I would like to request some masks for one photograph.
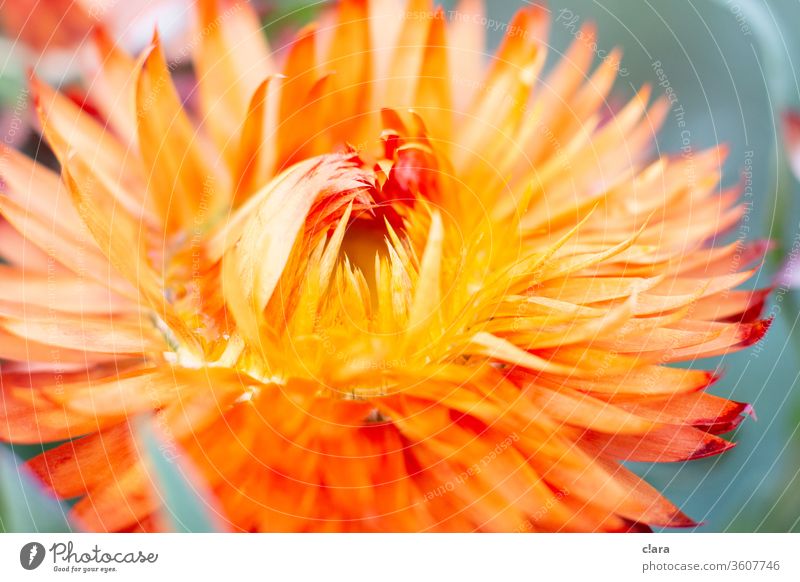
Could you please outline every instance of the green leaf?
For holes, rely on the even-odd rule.
[[[0,39],[0,60],[3,64],[0,67],[0,107],[7,108],[14,107],[15,103],[20,97],[25,87],[26,78],[21,60],[15,51],[13,43],[7,39]]]
[[[151,476],[162,504],[162,519],[169,525],[171,530],[178,533],[198,532],[207,533],[225,531],[218,517],[219,513],[215,509],[215,501],[190,464],[185,460],[181,451],[164,437],[151,420],[146,419],[138,422],[136,428],[138,438]]]
[[[74,531],[67,516],[69,509],[46,492],[37,480],[24,465],[20,464],[17,458],[9,449],[0,445],[0,533],[23,532],[42,532],[57,533]]]
[[[311,21],[320,10],[325,7],[325,3],[318,0],[289,0],[289,1],[278,4],[266,14],[262,22],[264,28],[268,35],[274,34],[281,29],[285,28],[287,29],[298,28]]]

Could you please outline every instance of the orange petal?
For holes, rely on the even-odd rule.
[[[63,444],[44,452],[28,462],[28,466],[61,498],[72,498],[84,495],[122,476],[137,459],[136,451],[128,423],[124,422],[97,433]]]
[[[447,33],[444,11],[440,6],[435,13],[429,29],[428,37],[424,45],[424,54],[419,74],[419,80],[415,97],[413,101],[415,107],[425,121],[432,137],[442,141],[438,142],[444,151],[448,151],[450,146],[448,141],[452,139],[452,124],[453,106],[450,93],[450,88]]]
[[[76,274],[66,273],[58,273],[51,275],[21,269],[0,264],[0,300],[25,305],[50,308],[57,311],[92,314],[97,313],[112,313],[137,310],[133,303],[117,296],[107,288]]]
[[[233,170],[236,162],[235,155],[239,130],[246,117],[251,97],[263,81],[275,72],[265,34],[260,25],[258,16],[247,2],[237,1],[226,3],[223,11],[218,0],[200,0],[197,35],[202,36],[202,42],[196,43],[194,59],[198,81],[203,123],[207,124],[219,150]]]
[[[687,426],[662,426],[642,435],[624,435],[608,434],[591,431],[576,433],[582,446],[593,453],[617,460],[626,461],[665,462],[675,462],[691,460],[719,454],[736,445],[701,430]]]
[[[94,76],[90,84],[92,101],[117,134],[122,142],[131,148],[137,146],[136,107],[136,81],[144,58],[135,60],[128,56],[116,43],[107,30],[100,27],[95,30],[93,46],[95,55]]]
[[[236,158],[234,175],[237,179],[235,190],[234,207],[250,197],[262,185],[268,180],[275,161],[275,146],[273,145],[271,125],[268,118],[270,107],[269,100],[274,100],[274,90],[269,89],[274,80],[266,79],[258,87],[252,97],[247,114],[242,126],[240,142],[236,154]]]
[[[224,205],[228,197],[227,184],[212,170],[213,164],[204,158],[198,132],[184,110],[171,78],[157,36],[139,76],[137,87],[137,107],[139,144],[144,164],[145,178],[151,198],[170,236],[183,229],[191,228],[197,219],[202,224],[209,220],[219,205]]]

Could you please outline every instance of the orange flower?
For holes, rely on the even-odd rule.
[[[506,38],[486,67],[483,62],[485,22],[479,1],[464,0],[456,12],[434,11],[426,0],[342,1],[274,57],[247,5],[200,2],[199,29],[192,41],[200,104],[196,118],[183,110],[157,39],[136,61],[99,33],[95,43],[103,64],[90,85],[90,96],[107,127],[40,82],[33,82],[46,139],[62,165],[61,177],[12,151],[4,151],[2,214],[18,233],[4,232],[1,290],[2,438],[19,444],[73,439],[29,461],[32,468],[61,498],[76,498],[74,517],[89,530],[159,529],[159,508],[128,422],[151,413],[167,438],[184,452],[213,493],[231,529],[269,531],[621,531],[694,523],[619,461],[682,461],[722,452],[733,445],[715,435],[733,430],[750,408],[706,392],[715,374],[666,365],[740,349],[760,339],[768,324],[758,319],[766,292],[732,290],[752,276],[765,244],[712,246],[742,215],[735,190],[719,190],[724,149],[654,158],[647,149],[669,109],[645,88],[613,116],[604,105],[620,63],[614,51],[590,73],[595,44],[588,25],[553,71],[544,72],[548,16],[540,7],[523,8],[506,27]]]
[[[118,41],[127,47],[136,50],[147,45],[151,35],[153,23],[158,22],[170,40],[170,47],[178,44],[188,28],[186,21],[191,11],[185,0],[55,0],[15,0],[3,3],[3,9],[0,13],[0,30],[15,46],[19,44],[22,50],[20,55],[26,67],[35,68],[39,76],[60,80],[69,79],[74,72],[92,29],[97,26],[107,27]]]
[[[105,26],[110,28],[126,47],[137,47],[147,43],[145,27],[148,23],[159,22],[172,32],[179,32],[191,10],[180,0],[130,0],[123,2],[116,0],[15,0],[6,4],[0,18],[0,28],[12,41],[24,43],[25,47],[39,53],[55,50],[74,50],[79,49],[94,26]],[[70,57],[65,55],[61,65],[69,65]]]

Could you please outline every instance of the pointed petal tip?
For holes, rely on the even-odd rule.
[[[667,527],[688,528],[697,527],[703,524],[701,522],[697,522],[682,512],[678,512],[674,519]]]
[[[597,26],[596,22],[592,21],[587,21],[582,25],[580,29],[584,36],[583,37],[590,46],[597,36]],[[533,6],[536,7],[536,5]]]
[[[691,528],[700,526],[701,524],[693,519],[677,508],[675,508],[673,513],[662,520],[657,522],[651,521],[647,523],[652,526],[671,528]]]
[[[730,407],[716,418],[702,419],[698,419],[691,424],[695,427],[715,435],[730,433],[737,428],[748,417],[755,418],[755,414],[752,406],[748,403],[729,401]]]
[[[749,347],[756,344],[765,337],[774,320],[774,315],[743,327],[743,335],[741,343],[741,347]]]
[[[705,382],[698,387],[699,390],[704,390],[714,385],[724,377],[726,372],[723,370],[718,370],[713,372],[711,371],[706,371],[705,374],[706,377]]]
[[[736,446],[736,442],[727,441],[718,437],[714,437],[707,440],[690,455],[684,460],[694,460],[721,454],[730,450]]]

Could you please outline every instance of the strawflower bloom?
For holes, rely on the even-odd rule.
[[[92,29],[97,26],[102,26],[112,33],[117,42],[129,49],[137,50],[147,45],[152,33],[153,22],[158,22],[163,34],[168,39],[167,48],[176,46],[188,27],[187,21],[192,12],[191,7],[183,0],[14,0],[3,3],[0,13],[0,31],[27,67],[35,68],[38,75],[48,79],[69,80],[77,70]]]
[[[767,292],[735,289],[753,275],[766,243],[716,243],[743,216],[736,189],[721,189],[722,146],[687,156],[653,153],[654,134],[667,116],[670,104],[644,88],[617,111],[606,100],[620,67],[617,50],[595,65],[594,29],[588,24],[553,68],[545,67],[549,12],[543,7],[523,7],[504,28],[505,39],[493,57],[484,56],[487,19],[478,0],[466,0],[449,13],[422,0],[341,0],[284,47],[272,51],[248,5],[203,0],[191,46],[197,80],[198,113],[188,114],[176,92],[157,36],[138,58],[124,53],[102,29],[94,37],[101,65],[86,85],[94,116],[34,78],[32,82],[45,139],[60,161],[60,175],[11,150],[2,151],[3,267],[0,279],[1,437],[16,444],[64,441],[28,462],[31,468],[58,497],[72,500],[75,523],[91,531],[156,530],[165,527],[164,512],[135,431],[144,417],[197,475],[226,528],[249,531],[640,531],[652,526],[690,526],[694,522],[620,461],[680,462],[723,452],[733,444],[716,435],[732,431],[751,409],[707,392],[717,374],[669,365],[738,350],[762,338],[768,324],[759,317]]]

